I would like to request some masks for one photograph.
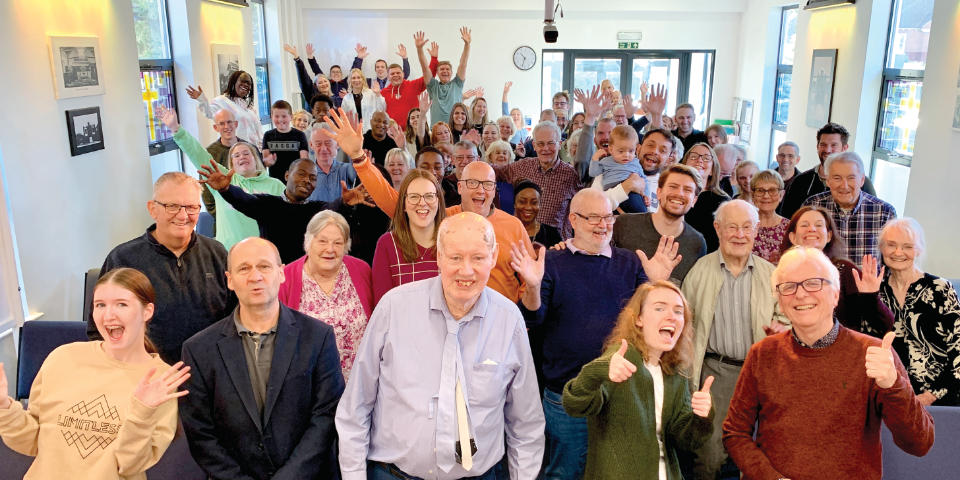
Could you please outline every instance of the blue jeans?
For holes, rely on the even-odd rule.
[[[419,477],[409,475],[392,465],[388,465],[378,462],[368,461],[367,468],[367,476],[368,480],[423,480]],[[504,466],[505,461],[500,461],[487,471],[479,476],[465,477],[461,480],[505,480],[509,479]]]
[[[545,441],[544,468],[539,478],[546,480],[573,480],[582,478],[585,468],[588,438],[587,423],[586,418],[578,418],[569,416],[565,411],[562,405],[562,395],[544,388],[543,397],[543,409],[546,422],[545,433]]]
[[[647,207],[642,195],[631,191],[628,195],[628,199],[620,203],[619,206],[625,213],[644,213],[648,211]]]

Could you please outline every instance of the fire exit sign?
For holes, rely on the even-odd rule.
[[[622,42],[618,42],[618,48],[623,49],[638,49],[639,47],[639,42],[626,42],[620,41]]]

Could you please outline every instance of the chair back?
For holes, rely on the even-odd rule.
[[[934,420],[935,430],[935,441],[929,452],[923,458],[904,453],[894,442],[891,434],[884,424],[881,434],[883,450],[883,477],[893,479],[939,479],[958,478],[960,470],[960,457],[957,453],[957,445],[960,445],[960,407],[932,406],[927,408]]]
[[[88,340],[86,333],[87,322],[73,321],[50,321],[37,320],[25,322],[21,328],[19,342],[16,399],[21,400],[29,397],[30,389],[42,363],[50,353],[59,346],[69,343]]]
[[[212,238],[214,237],[214,224],[215,220],[212,215],[205,211],[201,211],[199,215],[196,228],[198,233],[207,237]]]
[[[84,273],[83,306],[83,321],[88,322],[92,321],[92,298],[94,287],[100,276],[101,271],[100,268],[93,268]]]

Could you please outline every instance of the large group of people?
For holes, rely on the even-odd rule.
[[[817,131],[818,166],[801,173],[799,145],[789,140],[778,147],[775,168],[761,169],[719,124],[697,131],[696,107],[685,102],[666,113],[666,89],[644,85],[638,98],[619,93],[609,81],[587,90],[557,93],[529,132],[521,110],[509,107],[506,81],[499,115],[490,111],[482,87],[466,88],[472,33],[464,26],[456,68],[421,31],[412,36],[422,77],[412,79],[405,45],[396,50],[403,64],[377,59],[374,79],[363,74],[368,49],[359,43],[350,70],[332,64],[325,75],[306,44],[310,75],[295,46],[285,45],[297,67],[303,111],[280,99],[271,105],[272,129],[263,133],[253,107],[253,76],[235,72],[223,93],[209,101],[199,86],[187,89],[219,135],[207,148],[181,126],[173,109],[157,112],[202,179],[170,172],[157,179],[147,208],[154,222],[143,235],[113,248],[104,262],[87,325],[91,341],[61,346],[46,359],[33,385],[27,408],[9,398],[0,399],[0,436],[10,448],[36,457],[27,477],[142,478],[172,441],[179,418],[194,459],[212,479],[495,479],[728,478],[881,478],[880,424],[886,423],[899,447],[919,456],[933,444],[933,421],[925,405],[960,406],[960,302],[950,283],[920,269],[925,245],[922,227],[876,196],[843,126],[831,122]],[[203,207],[216,218],[214,239],[194,232]]]

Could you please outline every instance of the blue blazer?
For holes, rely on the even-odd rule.
[[[345,387],[333,330],[329,325],[281,305],[262,421],[253,393],[242,344],[232,314],[191,337],[183,346],[183,360],[191,369],[191,377],[183,386],[190,394],[180,398],[180,414],[192,455],[212,479],[339,479],[334,418],[337,405]]]

